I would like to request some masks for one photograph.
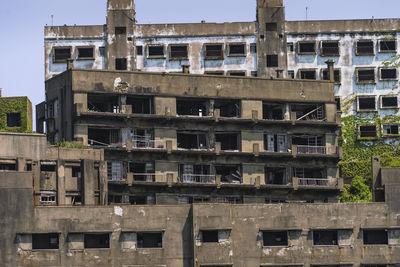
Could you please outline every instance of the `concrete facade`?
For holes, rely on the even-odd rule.
[[[19,132],[28,132],[32,131],[32,104],[27,97],[2,97],[0,88],[0,131]]]

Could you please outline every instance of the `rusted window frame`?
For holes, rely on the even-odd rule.
[[[170,61],[181,60],[187,60],[189,56],[189,44],[185,43],[186,44],[169,44],[168,47],[168,53],[169,59]],[[172,57],[171,53],[171,49],[172,47],[176,47],[179,46],[186,47],[186,56],[184,57]]]
[[[166,57],[166,52],[165,45],[163,44],[147,44],[146,47],[146,58],[151,59],[165,59]],[[157,55],[153,56],[149,54],[149,48],[151,47],[162,47],[163,49],[163,53],[162,57],[161,55]]]
[[[317,46],[315,41],[299,41],[297,44],[297,53],[300,55],[315,55],[317,52]],[[314,52],[301,52],[300,49],[301,44],[314,44]]]
[[[374,56],[375,54],[375,44],[373,40],[357,40],[355,44],[355,55],[358,56]],[[358,43],[360,43],[361,42],[372,42],[373,52],[371,53],[360,53],[358,50]]]
[[[333,56],[335,57],[339,57],[340,55],[340,41],[338,40],[324,40],[320,42],[320,56],[325,57]],[[323,43],[337,43],[338,47],[337,53],[324,53]]]
[[[247,44],[243,42],[238,42],[240,43],[228,43],[227,46],[227,53],[228,57],[246,57],[247,53]],[[244,47],[244,53],[242,54],[233,54],[232,56],[231,51],[231,46],[234,45],[243,45]]]
[[[204,55],[204,59],[209,60],[223,60],[224,58],[224,43],[205,43],[203,47]],[[219,56],[207,56],[207,46],[209,46],[210,45],[220,45],[221,47],[221,55]]]
[[[75,54],[76,60],[91,60],[95,59],[95,46],[77,46],[75,49]],[[90,47],[93,51],[93,56],[91,57],[79,57],[79,49],[90,49]]]
[[[334,72],[337,71],[339,71],[339,81],[334,80],[336,81],[333,83],[337,84],[341,84],[342,75],[341,74],[341,68],[334,68]],[[320,72],[320,76],[321,80],[329,81],[329,79],[324,79],[324,74],[323,76],[324,71],[328,71],[326,72],[330,71],[326,68],[322,68]]]
[[[376,68],[374,67],[359,67],[355,69],[356,73],[356,83],[359,84],[375,84],[376,82]],[[362,70],[374,70],[374,79],[370,81],[360,81],[359,78],[359,71]]]
[[[379,80],[384,81],[395,81],[399,79],[399,73],[397,68],[395,67],[380,67],[379,70],[378,77],[379,75]],[[385,69],[392,69],[396,71],[396,77],[394,78],[382,78],[382,70],[384,70]]]
[[[53,63],[66,63],[67,61],[67,59],[61,59],[63,60],[56,59],[55,54],[55,50],[58,49],[70,49],[70,54],[69,59],[73,59],[72,58],[73,47],[69,46],[56,46],[52,47],[52,57]]]
[[[395,39],[380,39],[382,40],[378,40],[378,49],[379,53],[396,53],[397,51],[397,40]],[[386,42],[384,41],[388,42],[386,41],[393,41],[395,44],[395,49],[393,50],[381,50],[381,42]]]

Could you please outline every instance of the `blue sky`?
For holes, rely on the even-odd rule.
[[[51,15],[55,15],[53,21],[54,25],[100,25],[105,23],[106,7],[106,0],[13,0],[2,2],[0,13],[0,86],[3,90],[3,96],[28,96],[34,105],[44,100],[44,69],[43,26],[52,24]],[[135,0],[138,23],[166,23],[199,22],[203,20],[210,22],[255,21],[256,0]],[[308,20],[329,19],[386,18],[399,18],[400,0],[284,0],[287,20],[306,20],[306,7],[308,7]]]

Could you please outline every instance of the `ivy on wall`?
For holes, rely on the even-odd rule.
[[[32,120],[31,122],[32,115],[31,104],[27,97],[9,97],[5,98],[0,98],[0,131],[11,132],[18,132],[23,133],[32,132]],[[20,113],[21,125],[20,127],[7,127],[7,113]]]

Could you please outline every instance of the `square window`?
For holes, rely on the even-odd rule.
[[[399,125],[383,125],[383,134],[386,135],[398,135],[399,133]]]
[[[264,247],[269,246],[288,246],[288,232],[286,231],[264,231],[262,232],[263,236],[263,245]]]
[[[313,230],[313,245],[316,246],[333,246],[338,245],[338,231],[336,230]]]
[[[223,59],[223,44],[206,44],[205,47],[205,59]]]
[[[321,56],[339,56],[339,42],[337,41],[322,41],[321,44]]]
[[[356,46],[356,55],[374,55],[374,45],[373,41],[357,41]]]
[[[228,55],[231,56],[246,56],[246,44],[229,44],[228,47]]]
[[[21,114],[19,113],[7,113],[7,127],[20,127],[21,125]]]
[[[371,97],[359,97],[358,100],[358,111],[375,111],[376,109],[376,104],[375,97],[373,96]]]
[[[366,245],[387,245],[388,243],[388,235],[386,230],[363,230],[363,244]]]
[[[137,235],[137,247],[140,248],[162,248],[162,244],[163,234],[162,232],[138,232]]]
[[[127,59],[125,58],[118,58],[114,60],[116,61],[115,62],[116,66],[115,65],[116,70],[127,70]]]
[[[137,55],[143,55],[143,46],[136,46],[136,51]]]
[[[267,67],[278,67],[278,55],[267,55]]]
[[[66,47],[62,48],[53,48],[53,62],[58,63],[62,62],[66,62],[66,60],[71,58],[71,48],[69,47]]]
[[[374,125],[362,125],[364,126],[359,126],[359,136],[360,138],[364,138],[367,137],[367,138],[371,137],[376,138],[377,136],[376,126]]]
[[[277,23],[266,23],[266,31],[269,32],[273,31],[277,31]]]
[[[84,234],[84,247],[85,249],[89,249],[110,248],[110,234],[108,233],[95,233],[91,234]]]
[[[92,47],[78,47],[77,50],[77,59],[93,59],[94,57],[94,48]]]
[[[381,96],[381,108],[398,108],[398,97],[396,96]]]
[[[380,79],[383,80],[397,80],[397,69],[395,68],[381,68],[380,71]]]
[[[315,54],[316,52],[316,46],[315,42],[299,42],[298,45],[298,53],[301,54]]]
[[[32,249],[35,250],[44,250],[59,249],[59,235],[56,233],[47,233],[43,234],[32,234]]]
[[[188,57],[188,45],[170,45],[169,48],[169,59],[172,60],[178,60],[187,59]]]
[[[382,52],[396,52],[396,40],[380,40],[379,43],[379,51]]]
[[[356,69],[357,83],[375,83],[375,69],[368,69],[362,68],[364,69]]]
[[[115,34],[118,35],[125,35],[126,33],[126,27],[115,27]]]

